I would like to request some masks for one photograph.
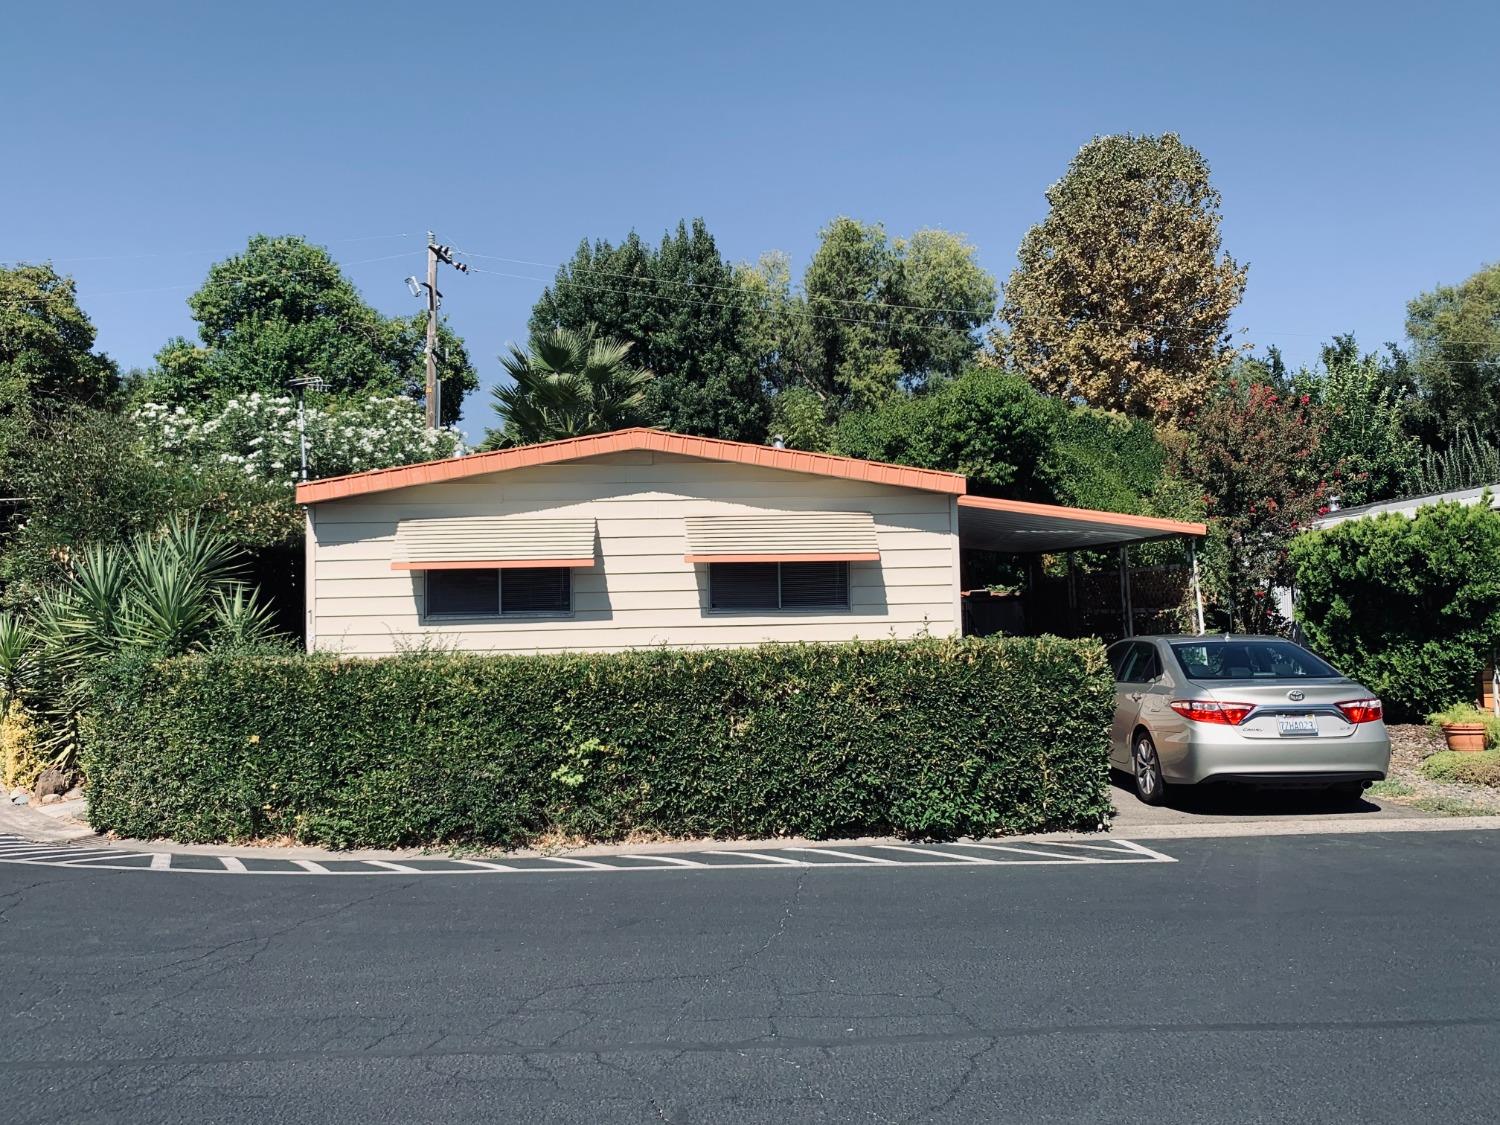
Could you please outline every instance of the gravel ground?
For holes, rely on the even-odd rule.
[[[1420,773],[1419,766],[1423,760],[1445,748],[1442,735],[1423,724],[1392,724],[1388,726],[1392,749],[1390,770],[1387,780],[1372,787],[1371,794],[1431,812],[1449,815],[1500,815],[1500,789],[1457,783],[1431,781]]]

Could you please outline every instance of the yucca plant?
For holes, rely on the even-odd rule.
[[[159,658],[226,644],[240,646],[269,642],[276,634],[272,611],[241,578],[241,552],[226,537],[194,519],[176,521],[122,545],[88,547],[79,552],[68,580],[39,599],[32,623],[0,621],[0,679],[20,683],[23,672],[33,680],[29,705],[45,727],[43,743],[57,765],[71,770],[76,762],[79,716],[86,700],[90,672],[104,663],[128,652]]]

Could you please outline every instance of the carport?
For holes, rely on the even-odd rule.
[[[1078,610],[1078,584],[1075,552],[1113,550],[1118,554],[1120,612],[1124,635],[1133,635],[1135,614],[1129,553],[1131,545],[1176,538],[1184,539],[1188,545],[1190,581],[1198,633],[1205,631],[1204,612],[1196,545],[1207,533],[1205,524],[972,495],[957,496],[960,548],[1034,557],[1046,554],[1065,554],[1068,565],[1068,603],[1071,614]]]

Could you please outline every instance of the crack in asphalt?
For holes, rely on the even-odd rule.
[[[1020,1026],[949,1032],[922,1032],[854,1037],[777,1037],[722,1041],[642,1041],[611,1044],[562,1046],[496,1044],[453,1048],[297,1050],[193,1055],[93,1058],[0,1059],[0,1073],[57,1070],[63,1071],[163,1066],[197,1066],[393,1059],[532,1057],[586,1057],[628,1054],[678,1055],[797,1050],[831,1051],[931,1044],[1118,1035],[1277,1034],[1363,1032],[1500,1027],[1500,1014],[1483,1016],[1436,1018],[1195,1023],[1119,1023]]]

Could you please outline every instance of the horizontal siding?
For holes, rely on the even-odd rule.
[[[623,456],[519,471],[321,504],[315,508],[316,560],[314,600],[316,647],[376,656],[421,643],[479,651],[606,651],[651,645],[710,646],[757,644],[771,639],[820,641],[957,632],[950,496],[762,469],[634,453]],[[422,575],[392,570],[396,525],[406,519],[457,518],[468,515],[590,518],[597,522],[601,563],[573,574],[574,612],[567,616],[455,622],[422,621]],[[683,519],[690,515],[761,515],[767,510],[869,513],[873,518],[882,561],[850,564],[850,608],[838,611],[729,614],[707,610],[707,568],[688,564]]]

